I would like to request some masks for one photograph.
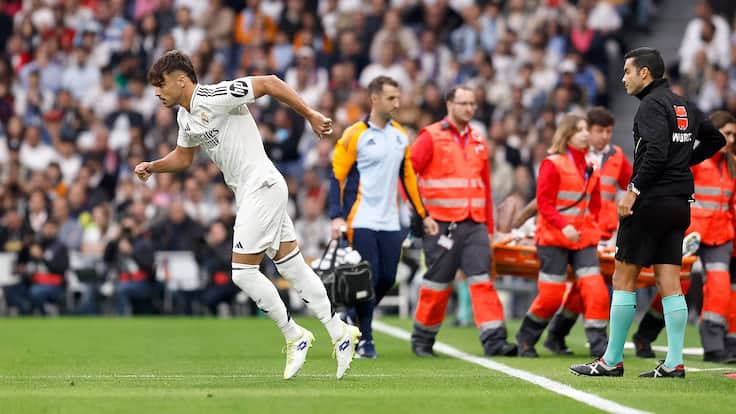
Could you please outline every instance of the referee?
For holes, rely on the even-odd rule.
[[[640,377],[685,377],[682,354],[687,315],[687,307],[680,286],[681,251],[684,234],[690,223],[690,198],[694,191],[693,177],[689,167],[709,158],[725,145],[724,137],[695,105],[672,92],[667,80],[663,79],[664,63],[659,51],[645,47],[633,50],[625,55],[623,82],[627,94],[636,96],[641,102],[634,119],[634,160],[633,173],[627,193],[618,206],[620,223],[616,249],[610,321],[610,339],[604,356],[587,364],[570,366],[570,371],[576,375],[597,376],[622,376],[624,342],[635,313],[636,297],[636,282],[642,266],[654,265],[657,288],[661,292],[668,343],[667,357],[651,371],[641,373]]]

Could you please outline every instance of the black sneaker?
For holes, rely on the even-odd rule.
[[[736,358],[725,351],[713,351],[709,352],[705,352],[703,360],[706,362],[710,362],[726,364],[732,364],[736,363]]]
[[[685,368],[683,364],[681,364],[676,367],[672,369],[669,369],[664,366],[664,360],[661,360],[657,366],[653,370],[641,373],[638,377],[653,378],[685,378]]]
[[[580,376],[599,376],[621,377],[624,373],[623,362],[619,363],[615,366],[609,366],[600,358],[586,364],[573,365],[569,369],[570,373]]]
[[[543,346],[548,350],[554,354],[558,355],[569,356],[574,354],[567,346],[564,338],[560,338],[556,336],[552,335],[548,335],[547,339],[544,341]]]
[[[520,343],[518,346],[518,356],[520,357],[531,358],[538,358],[539,356],[534,346],[531,346],[525,343]]]
[[[500,356],[513,357],[517,356],[518,352],[518,348],[516,344],[507,342],[504,342],[500,347],[496,347],[493,351],[489,352],[488,350],[484,348],[484,354],[487,356]]]
[[[651,347],[651,343],[643,339],[636,334],[632,337],[634,344],[635,348],[636,356],[640,358],[656,358],[656,354]]]
[[[419,357],[437,357],[437,354],[433,350],[432,346],[428,345],[424,345],[416,343],[411,343],[411,347],[414,354]]]

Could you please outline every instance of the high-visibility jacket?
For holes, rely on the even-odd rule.
[[[720,152],[711,158],[691,167],[694,177],[695,191],[694,195],[695,201],[691,206],[691,224],[686,233],[697,232],[701,234],[701,243],[711,245],[719,245],[731,241],[734,237],[732,202],[736,180],[729,176],[726,161]]]
[[[422,173],[418,183],[424,204],[432,218],[441,221],[460,221],[470,218],[476,222],[483,223],[492,221],[492,217],[487,219],[487,205],[490,201],[487,192],[481,172],[489,161],[488,150],[484,139],[478,132],[471,129],[468,141],[464,148],[456,141],[445,120],[430,125],[424,129],[432,136],[433,148],[433,159]]]
[[[599,213],[598,222],[602,239],[607,239],[611,238],[613,232],[617,229],[619,220],[616,202],[616,196],[619,186],[619,178],[624,161],[624,155],[622,150],[617,146],[613,146],[614,152],[611,156],[606,159],[600,170],[600,184],[601,208]]]
[[[600,178],[598,171],[594,171],[587,179],[583,178],[571,158],[557,154],[548,157],[556,167],[560,177],[560,183],[555,206],[562,216],[580,233],[580,238],[576,243],[567,239],[559,228],[555,226],[540,214],[537,221],[535,240],[536,245],[561,247],[572,250],[579,250],[586,247],[597,244],[600,239],[600,232],[594,216],[589,209],[589,205],[591,197],[591,190],[597,185]],[[571,207],[577,200],[581,200]]]

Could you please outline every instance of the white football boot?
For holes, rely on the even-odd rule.
[[[361,335],[360,330],[355,326],[344,324],[344,335],[332,343],[334,344],[333,356],[337,361],[337,369],[336,378],[340,379],[344,376],[352,361],[354,356],[356,345]]]
[[[286,355],[286,364],[283,376],[284,379],[289,379],[294,377],[304,365],[309,350],[312,346],[315,339],[313,334],[309,331],[307,329],[301,328],[303,333],[299,339],[291,342],[287,342],[285,349]]]

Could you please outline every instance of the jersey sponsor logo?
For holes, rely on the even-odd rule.
[[[689,123],[688,121],[686,107],[678,105],[673,105],[674,112],[677,118],[677,125],[680,130],[687,130]]]
[[[689,133],[673,133],[672,136],[672,142],[683,143],[691,142],[692,140],[692,134],[688,132]]]
[[[247,84],[243,81],[239,80],[234,80],[231,84],[229,88],[230,94],[234,97],[243,97],[247,95],[249,91]]]
[[[220,131],[217,129],[209,130],[202,134],[191,134],[192,138],[199,141],[199,145],[203,146],[206,149],[211,149],[219,145],[219,140],[218,136]]]

